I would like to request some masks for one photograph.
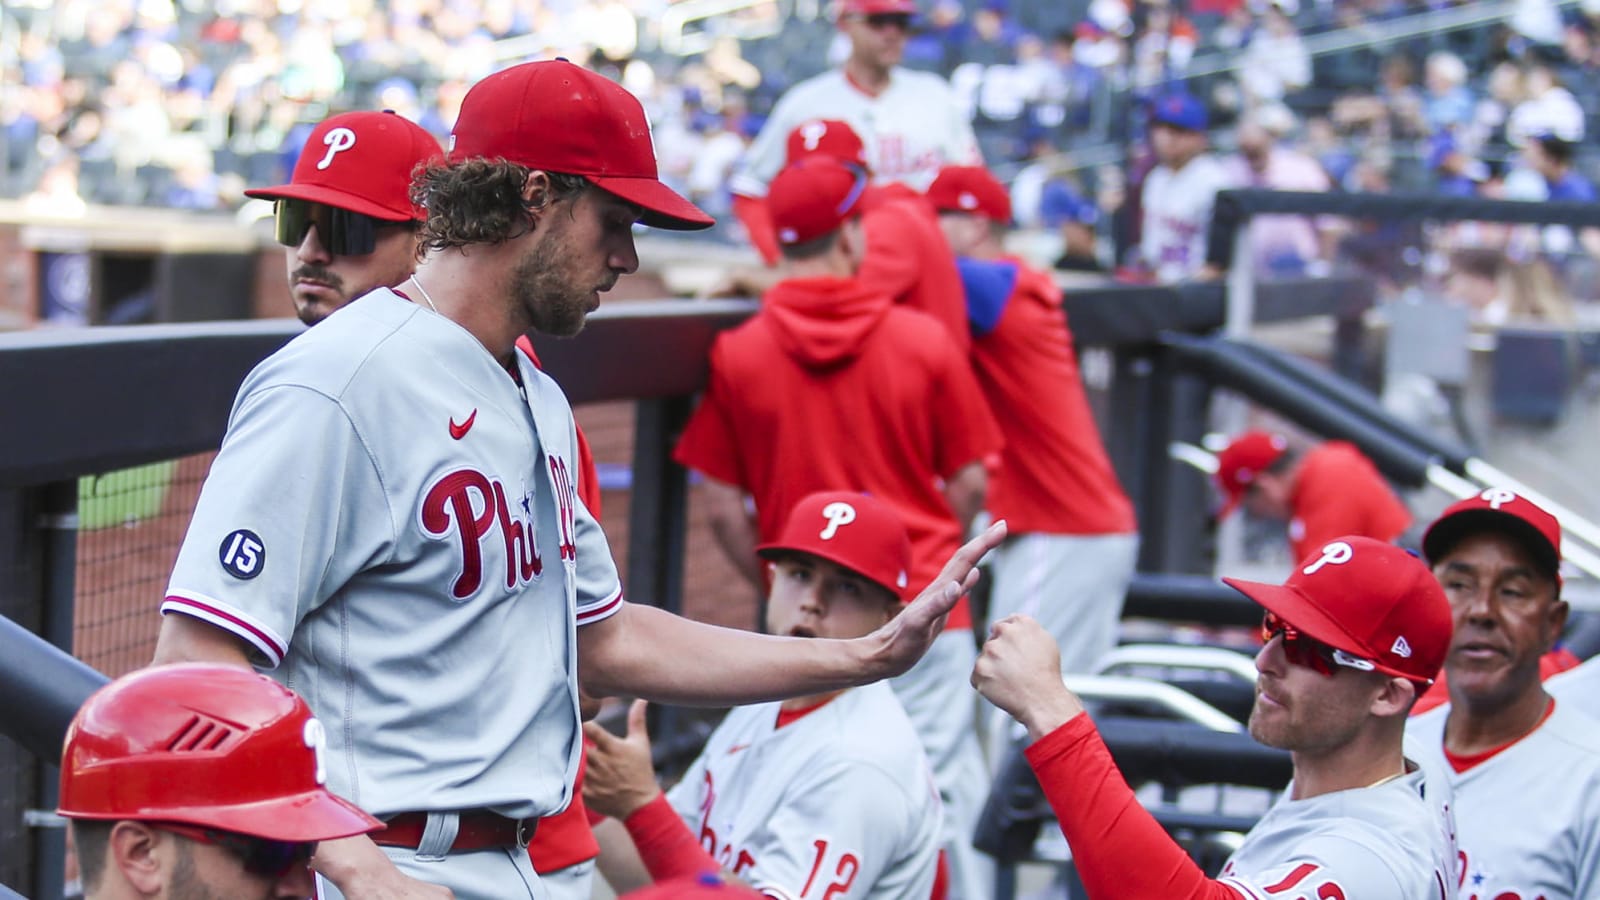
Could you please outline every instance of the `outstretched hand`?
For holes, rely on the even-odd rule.
[[[585,723],[583,729],[589,744],[586,749],[588,766],[583,787],[584,802],[590,808],[604,815],[621,820],[654,800],[661,792],[655,777],[650,742],[646,726],[647,702],[641,699],[633,701],[628,712],[626,734],[619,738],[594,721]]]
[[[1033,619],[1023,615],[1011,615],[994,624],[973,671],[971,684],[989,701],[1015,718],[1026,727],[1032,740],[1039,739],[1083,711],[1081,703],[1064,685],[1061,673],[1059,648],[1054,637]]]
[[[994,523],[958,550],[945,565],[938,577],[904,608],[901,613],[869,637],[881,644],[875,658],[878,678],[896,676],[910,669],[924,654],[943,628],[946,617],[958,600],[975,586],[980,576],[977,566],[987,553],[1005,540],[1006,523],[1002,520]]]

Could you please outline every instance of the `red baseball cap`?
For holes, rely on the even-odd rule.
[[[839,16],[852,15],[896,14],[916,15],[919,11],[914,0],[842,0],[839,10]]]
[[[974,214],[1000,224],[1009,224],[1012,219],[1012,205],[1009,192],[988,170],[980,166],[944,166],[928,188],[925,195],[939,212],[956,212]]]
[[[1438,564],[1466,536],[1487,531],[1504,532],[1519,542],[1544,573],[1560,583],[1561,527],[1556,517],[1523,496],[1503,488],[1489,488],[1474,496],[1461,500],[1447,508],[1427,529],[1422,538],[1423,553],[1430,564]]]
[[[1289,447],[1284,436],[1254,429],[1237,436],[1218,456],[1218,468],[1214,476],[1219,488],[1225,493],[1225,501],[1219,515],[1226,516],[1237,508],[1257,474],[1277,461]]]
[[[711,227],[715,220],[660,181],[649,123],[641,103],[627,89],[605,77],[563,59],[524,63],[487,76],[472,87],[465,96],[449,143],[448,159],[499,158],[534,169],[582,176],[608,192],[644,208],[640,221],[647,226],[675,230],[696,230]]]
[[[426,215],[411,203],[410,192],[413,173],[419,166],[443,156],[439,141],[423,128],[388,109],[382,112],[352,112],[331,117],[316,125],[305,143],[288,184],[245,190],[246,196],[261,199],[299,199],[351,211],[387,221],[422,220]]]
[[[791,512],[778,539],[758,546],[757,553],[764,558],[772,559],[796,552],[810,554],[841,566],[883,587],[902,600],[908,599],[911,545],[901,517],[888,504],[869,495],[846,491],[812,493],[799,501]]]
[[[828,156],[818,154],[802,158],[784,169],[768,184],[767,204],[780,245],[794,245],[818,238],[837,230],[846,221],[861,212],[861,200],[869,181],[865,169],[848,165]]]
[[[842,120],[830,119],[813,119],[802,123],[789,133],[786,145],[786,165],[813,154],[826,155],[842,162],[870,170],[863,141],[850,124]]]
[[[384,825],[326,788],[325,732],[302,698],[271,679],[241,667],[212,664],[176,664],[145,668],[116,680],[91,695],[68,728],[61,763],[59,814],[71,819],[165,821],[219,829],[272,840],[299,842],[330,840],[378,830]]]
[[[1444,662],[1454,626],[1450,606],[1438,581],[1420,559],[1393,545],[1365,537],[1347,536],[1330,542],[1303,560],[1282,586],[1224,578],[1225,582],[1316,641],[1373,663],[1376,671],[1430,684]]]

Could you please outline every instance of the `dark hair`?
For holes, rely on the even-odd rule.
[[[108,821],[69,819],[69,828],[74,842],[81,882],[86,892],[93,892],[103,877],[110,834],[115,822]]]
[[[1550,134],[1536,136],[1531,139],[1538,143],[1545,154],[1551,161],[1559,165],[1566,165],[1572,162],[1577,147],[1576,143],[1564,139]]]
[[[457,163],[441,162],[432,164],[417,173],[411,188],[412,202],[425,209],[427,217],[422,226],[422,247],[434,251],[482,243],[497,244],[525,234],[532,226],[530,212],[556,201],[581,194],[591,184],[581,176],[547,171],[552,190],[539,204],[529,204],[523,200],[522,190],[532,169],[500,159],[479,158]]]
[[[781,255],[787,260],[804,260],[817,258],[829,252],[838,240],[842,229],[835,229],[823,235],[796,244],[780,246]]]

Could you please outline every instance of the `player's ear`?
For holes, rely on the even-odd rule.
[[[548,174],[542,170],[531,170],[524,181],[521,194],[524,206],[530,210],[536,211],[542,209],[551,201],[553,194],[553,187]]]
[[[168,858],[175,847],[162,847],[163,843],[172,844],[176,840],[171,834],[158,834],[155,829],[142,822],[124,820],[118,822],[112,827],[107,844],[107,868],[116,871],[143,896],[158,896],[163,890],[164,874],[169,863]]]
[[[1370,706],[1371,715],[1381,718],[1398,717],[1402,722],[1408,714],[1419,693],[1417,684],[1407,679],[1393,676],[1381,676],[1381,686],[1372,699]]]

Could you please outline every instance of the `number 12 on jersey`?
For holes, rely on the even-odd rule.
[[[847,894],[861,867],[856,854],[846,851],[830,855],[829,841],[817,838],[813,843],[816,854],[806,881],[801,891],[801,896],[807,898],[812,897],[813,887],[825,884],[826,888],[818,900],[829,900]]]

